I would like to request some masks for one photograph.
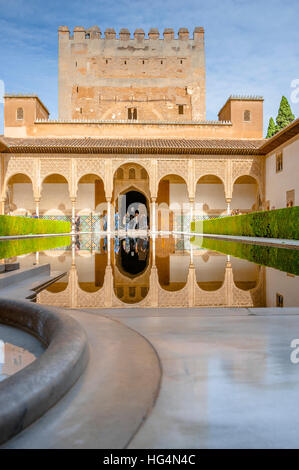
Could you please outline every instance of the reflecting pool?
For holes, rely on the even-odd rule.
[[[20,262],[21,267],[28,267],[40,263],[50,263],[52,271],[64,271],[66,275],[39,293],[36,299],[37,303],[74,308],[113,308],[152,307],[156,308],[177,307],[291,307],[299,306],[299,250],[294,250],[229,242],[178,235],[160,236],[151,239],[141,232],[129,235],[110,237],[91,234],[73,237],[65,237],[60,241],[56,240],[56,246],[44,247],[9,258]]]

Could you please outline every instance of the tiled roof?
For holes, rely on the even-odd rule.
[[[265,140],[264,143],[261,147],[261,151],[266,154],[267,154],[273,151],[281,145],[283,144],[294,137],[299,135],[299,118],[297,118],[291,123],[276,134],[271,138]]]
[[[94,138],[11,138],[1,137],[0,143],[6,147],[6,152],[19,153],[39,153],[43,152],[50,153],[58,152],[67,153],[134,153],[151,154],[162,153],[185,154],[240,154],[244,155],[261,154],[259,149],[265,140],[233,139],[158,139]]]

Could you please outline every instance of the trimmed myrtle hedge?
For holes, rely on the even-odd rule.
[[[71,243],[71,236],[56,236],[54,237],[32,238],[0,241],[0,259],[9,258],[29,253],[62,247],[63,248],[69,246]]]
[[[270,267],[292,274],[299,275],[299,251],[284,248],[264,246],[241,243],[232,241],[211,239],[197,236],[199,237],[192,237],[191,242],[196,245],[200,246],[204,249],[207,249],[226,254],[231,255],[237,258],[245,259],[254,263]]]
[[[290,239],[299,239],[299,206],[286,208],[268,211],[256,212],[243,215],[230,216],[226,217],[195,222],[191,222],[191,232],[213,234],[232,235]]]
[[[14,216],[0,215],[0,236],[18,235],[41,234],[49,234],[70,233],[71,229],[71,225],[69,221],[56,221],[41,219],[29,218],[18,216]]]

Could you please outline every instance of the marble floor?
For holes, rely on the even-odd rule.
[[[131,448],[298,448],[299,415],[298,411],[299,365],[291,363],[291,341],[299,335],[299,309],[183,309],[155,310],[130,310],[99,311],[99,313],[111,316],[146,337],[156,349],[162,363],[163,374],[160,392],[153,411],[130,444]]]

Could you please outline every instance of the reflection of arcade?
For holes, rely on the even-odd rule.
[[[126,303],[135,303],[140,301],[147,295],[149,287],[149,276],[146,272],[149,264],[149,239],[140,237],[138,238],[131,238],[127,237],[120,240],[116,236],[114,243],[115,268],[114,271],[114,289],[117,297]]]

